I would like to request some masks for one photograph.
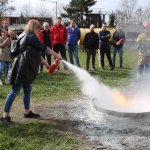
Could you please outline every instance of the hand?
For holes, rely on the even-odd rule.
[[[50,67],[51,66],[47,63],[48,64],[45,64],[46,69],[49,69]]]
[[[62,58],[60,54],[57,54],[56,58],[60,60],[62,60]]]
[[[111,34],[107,34],[107,37],[111,36],[109,35]]]
[[[118,42],[116,42],[116,45],[120,45],[120,43]]]

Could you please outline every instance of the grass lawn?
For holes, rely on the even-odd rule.
[[[42,150],[74,150],[78,149],[78,146],[82,143],[74,133],[62,131],[57,124],[53,122],[51,123],[40,122],[18,122],[16,125],[8,127],[0,123],[0,150]],[[52,102],[56,102],[69,100],[75,96],[80,95],[80,86],[79,82],[73,73],[62,71],[53,75],[49,75],[46,71],[40,74],[34,82],[32,86],[33,86],[32,95],[32,103],[44,102],[45,101]],[[96,58],[96,67],[98,71],[96,73],[92,73],[92,75],[105,84],[112,87],[123,87],[127,85],[130,81],[131,77],[136,76],[136,70],[137,60],[138,56],[136,51],[128,51],[124,50],[124,65],[122,69],[118,68],[118,54],[116,62],[117,61],[115,70],[111,71],[106,58],[105,57],[106,63],[106,70],[102,70],[99,66],[98,62],[98,58]],[[4,86],[0,86],[0,113],[2,113],[4,104],[5,98],[11,87],[12,86],[6,85],[2,85]],[[86,53],[85,53],[80,50],[79,54],[81,66],[83,68],[85,68],[86,57]],[[16,100],[17,101],[21,99],[21,93]]]

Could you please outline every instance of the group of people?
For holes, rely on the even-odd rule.
[[[42,43],[38,38],[39,32],[41,31],[41,27],[40,23],[36,20],[30,20],[27,24],[24,30],[24,32],[19,35],[18,39],[20,39],[19,46],[19,53],[12,61],[11,65],[10,65],[6,80],[12,85],[12,88],[8,95],[7,95],[4,108],[4,112],[2,116],[1,118],[0,116],[0,121],[6,123],[11,123],[10,110],[13,102],[19,92],[20,92],[21,88],[23,88],[23,96],[22,98],[24,106],[24,117],[27,118],[36,118],[40,117],[40,115],[31,111],[30,106],[30,95],[32,90],[32,86],[31,85],[37,76],[40,63],[41,63],[46,66],[46,69],[50,67],[48,63],[45,61],[41,55],[43,53],[51,55],[60,60],[63,58],[58,54],[52,50],[47,45]],[[8,36],[6,39],[1,45],[4,44],[8,43]]]
[[[19,53],[16,57],[12,59],[10,55],[10,47],[12,40],[16,39],[16,36],[15,31],[9,31],[8,26],[5,22],[1,31],[0,42],[0,80],[5,65],[6,81],[7,82],[12,85],[12,88],[8,95],[7,95],[4,108],[4,112],[0,120],[5,123],[11,123],[10,110],[13,102],[15,98],[23,87],[23,96],[22,98],[24,106],[24,118],[36,118],[40,117],[40,115],[31,111],[30,104],[30,96],[32,89],[32,83],[35,79],[38,73],[39,67],[42,72],[43,68],[43,64],[47,69],[51,66],[51,55],[60,60],[67,60],[66,51],[67,47],[70,63],[74,64],[73,55],[75,58],[76,66],[80,67],[80,63],[78,53],[78,41],[81,36],[80,29],[78,28],[74,19],[70,19],[70,25],[66,27],[61,23],[62,19],[58,17],[55,25],[50,28],[49,23],[44,22],[41,30],[41,24],[36,20],[29,20],[23,32],[17,38],[20,39],[19,46]],[[96,26],[92,24],[90,27],[90,31],[85,35],[83,43],[85,47],[87,55],[86,64],[86,69],[89,70],[90,58],[92,54],[92,66],[95,71],[95,60],[96,52],[99,48],[100,54],[100,63],[102,68],[105,69],[104,61],[104,57],[106,53],[106,55],[112,71],[115,66],[115,60],[117,51],[120,57],[120,68],[124,67],[123,66],[123,61],[122,57],[123,53],[123,48],[125,40],[125,33],[121,30],[119,25],[116,26],[116,31],[112,34],[113,46],[113,59],[111,59],[111,55],[109,39],[110,39],[111,35],[110,31],[107,30],[107,25],[104,23],[102,26],[102,30],[97,34],[94,30]],[[139,36],[137,40],[139,51],[139,55],[138,76],[142,76],[144,68],[148,67],[150,69],[149,45],[150,41],[150,24],[145,24],[145,32]],[[67,68],[64,64],[64,69],[68,69]],[[44,60],[47,55],[47,61]]]
[[[111,52],[110,41],[111,34],[109,30],[107,30],[107,25],[105,22],[102,26],[102,30],[100,30],[98,34],[94,31],[95,25],[92,24],[90,27],[90,32],[86,33],[83,43],[87,53],[86,68],[88,71],[89,69],[90,56],[92,55],[92,67],[95,71],[96,70],[95,66],[95,62],[96,52],[99,48],[100,58],[100,64],[103,70],[104,68],[105,70],[104,59],[105,53],[109,62],[109,64],[111,68],[111,70],[113,70],[115,66],[116,59],[116,55],[117,51],[119,53],[120,63],[120,68],[122,68],[123,64],[123,57],[122,59],[123,53],[123,48],[125,40],[125,34],[121,29],[119,25],[116,26],[116,30],[113,34],[112,36],[113,44],[113,59],[111,59]]]
[[[80,67],[80,64],[78,54],[78,40],[79,40],[81,35],[80,30],[77,26],[75,20],[73,19],[70,20],[70,25],[66,27],[62,24],[62,19],[61,17],[57,17],[55,25],[54,25],[51,27],[50,27],[48,22],[45,22],[43,25],[43,27],[40,32],[38,36],[39,40],[44,44],[48,46],[48,47],[53,49],[56,53],[60,53],[62,57],[63,60],[67,60],[66,52],[66,48],[67,48],[70,62],[71,64],[75,64],[74,63],[73,55],[75,57],[75,61],[77,66]],[[47,54],[47,60],[49,65],[51,65],[51,56]],[[43,66],[41,63],[40,70],[41,71],[43,70]],[[45,54],[44,53],[42,54],[43,58],[45,58]],[[67,68],[64,64],[64,69],[68,69]]]
[[[17,39],[16,34],[17,33],[13,30],[8,30],[8,23],[7,21],[3,21],[1,30],[0,33],[1,31],[0,42],[0,85],[2,85],[2,79],[1,81],[2,75],[3,70],[5,70],[5,77],[6,77],[8,72],[9,66],[12,60],[11,56],[10,55],[10,48],[12,40],[13,40]],[[7,81],[5,79],[5,81],[7,85]]]

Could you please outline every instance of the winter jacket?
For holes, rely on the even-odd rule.
[[[124,33],[121,29],[120,32],[116,30],[113,34],[112,41],[113,39],[113,46],[116,47],[120,48],[123,47],[125,40],[125,31]],[[120,45],[116,45],[116,43],[120,40],[122,39],[122,41]]]
[[[86,34],[84,38],[83,44],[86,50],[87,49],[98,49],[99,45],[99,38],[97,33],[95,32],[90,32],[86,33]]]
[[[107,47],[105,48],[110,47],[109,44],[109,40],[111,36],[111,35],[110,31],[106,30],[104,30],[102,29],[99,33],[99,42],[100,46],[104,46]]]
[[[3,47],[1,47],[1,45],[5,39],[2,37],[0,37],[0,61],[12,61],[10,54],[10,43],[8,43]]]
[[[61,25],[58,27],[57,25],[53,25],[55,26],[52,26],[50,30],[51,34],[51,39],[52,45],[58,44],[62,44],[65,45],[67,40],[67,31],[65,27],[66,26]]]
[[[44,40],[44,30],[43,29],[39,32],[38,37],[41,43],[42,42],[43,44]],[[51,41],[51,37],[50,30],[48,31],[50,39],[49,44],[51,49],[51,44],[52,46]]]
[[[23,33],[19,35],[19,37],[24,36],[22,35],[26,34],[20,41],[20,46],[19,50],[20,52],[15,59],[14,59],[8,72],[7,80],[9,83],[14,85],[15,84],[21,85],[26,84],[31,84],[37,76],[38,72],[39,65],[41,61],[41,56],[40,51],[44,51],[43,52],[47,50],[47,46],[41,43],[37,37],[34,33],[30,32],[29,33],[23,32]]]
[[[67,30],[68,35],[67,44],[74,45],[76,45],[78,41],[80,38],[81,34],[79,29],[76,25],[75,28],[73,28],[73,31],[71,26],[69,26],[66,28]]]
[[[139,50],[139,55],[150,55],[150,33],[143,33],[139,35],[136,41],[137,47]]]

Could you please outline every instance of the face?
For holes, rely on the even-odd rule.
[[[40,32],[40,28],[36,29],[35,29],[34,33],[38,36],[39,32]]]
[[[120,26],[116,26],[116,30],[120,31],[121,29],[121,27]]]
[[[96,26],[91,26],[90,29],[92,31],[94,31],[95,27]]]
[[[107,26],[105,24],[104,23],[102,27],[105,31]]]
[[[2,34],[2,37],[6,38],[8,36],[8,32],[6,31],[4,31],[0,34]]]
[[[3,28],[8,28],[8,22],[4,21],[3,24]]]
[[[16,32],[12,31],[10,32],[9,33],[9,34],[11,38],[15,37],[15,33]]]
[[[75,27],[76,23],[75,21],[71,21],[71,26],[74,27]]]
[[[45,24],[43,27],[45,31],[48,31],[49,29],[49,24]]]
[[[61,24],[62,19],[57,19],[56,22],[56,23],[59,27]]]

